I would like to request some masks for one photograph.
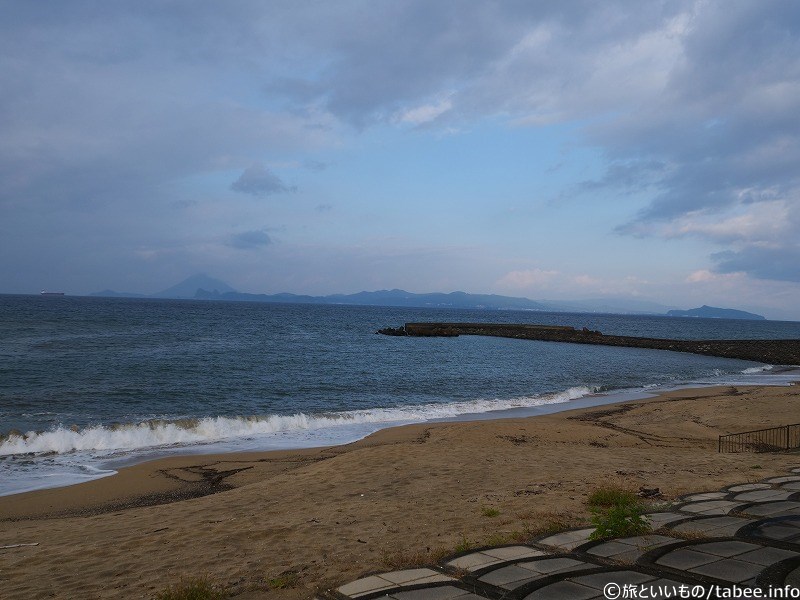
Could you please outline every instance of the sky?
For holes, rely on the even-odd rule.
[[[800,319],[800,6],[795,0],[686,0],[522,1],[466,0],[212,1],[0,0],[0,293],[36,293],[45,288],[79,295],[105,289],[153,294],[201,271],[246,292],[327,294],[398,288],[414,292],[462,290],[552,300],[629,297],[687,309],[704,304],[759,311],[771,318]]]

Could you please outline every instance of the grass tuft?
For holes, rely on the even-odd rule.
[[[500,515],[500,511],[493,507],[481,507],[481,514],[485,517],[493,518]]]
[[[297,585],[299,578],[299,573],[292,571],[287,571],[275,577],[268,579],[266,583],[269,588],[273,590],[285,589],[294,587]]]
[[[170,586],[155,596],[156,600],[223,600],[229,598],[229,593],[225,590],[214,584],[206,577],[193,577],[182,579],[176,584]]]
[[[650,523],[643,517],[645,508],[640,499],[634,492],[623,488],[611,487],[596,488],[589,496],[588,503],[592,514],[591,521],[596,530],[590,535],[589,540],[600,540],[646,534],[652,530]]]
[[[427,566],[438,563],[446,557],[454,553],[454,549],[442,547],[432,548],[429,547],[424,550],[406,551],[398,551],[384,552],[382,555],[382,562],[385,567],[392,570],[399,570],[417,567]]]
[[[633,491],[616,487],[601,487],[592,491],[589,495],[587,502],[590,508],[606,508],[617,505],[627,505],[634,504],[639,502],[639,498]]]
[[[469,551],[475,547],[475,543],[467,539],[465,535],[462,535],[462,540],[456,545],[455,549],[455,553],[460,553]]]

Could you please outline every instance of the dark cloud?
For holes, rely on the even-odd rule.
[[[800,281],[800,245],[788,245],[768,248],[752,246],[739,251],[727,251],[715,254],[711,257],[716,262],[714,270],[720,273],[729,273],[744,272],[761,279],[768,279],[782,281]]]
[[[234,191],[259,197],[264,197],[276,194],[296,191],[296,186],[288,186],[277,176],[264,166],[259,164],[255,164],[245,169],[238,179],[231,184],[230,188]]]
[[[684,227],[699,215],[723,221],[741,213],[758,214],[762,206],[781,200],[788,208],[787,219],[799,221],[800,173],[797,168],[800,158],[800,90],[800,6],[796,2],[782,1],[766,3],[699,3],[681,39],[680,57],[669,70],[662,93],[637,109],[587,129],[591,141],[604,149],[613,162],[602,182],[619,185],[620,189],[654,192],[652,201],[630,222],[619,227],[618,231],[642,236],[643,232],[674,231],[676,226]],[[793,244],[796,233],[789,227],[766,236],[738,239],[732,248],[713,257],[719,272],[741,271],[758,278],[800,281],[794,261],[796,254]],[[713,228],[690,228],[699,236],[717,242],[721,241]],[[654,177],[649,163],[663,164],[663,170]],[[632,170],[619,173],[618,162],[631,166]]]
[[[268,164],[298,164],[298,173],[324,169],[324,163],[304,159],[367,127],[409,123],[447,130],[498,121],[516,127],[569,123],[586,144],[606,155],[609,167],[603,176],[572,187],[575,194],[614,189],[653,198],[621,231],[645,236],[680,227],[727,250],[715,258],[718,271],[745,271],[755,276],[798,281],[797,270],[779,256],[796,257],[792,227],[761,235],[720,237],[710,227],[691,227],[695,215],[726,220],[733,214],[756,214],[768,202],[784,202],[789,222],[798,223],[800,184],[800,3],[795,1],[741,2],[686,0],[578,0],[571,2],[420,0],[377,4],[368,0],[345,0],[335,3],[241,0],[233,3],[144,1],[129,4],[76,0],[65,4],[21,1],[3,1],[0,32],[0,206],[20,240],[37,240],[22,254],[1,241],[0,256],[26,255],[26,265],[7,259],[0,276],[19,280],[69,245],[75,265],[99,254],[87,241],[117,240],[121,248],[149,256],[177,246],[195,262],[194,239],[220,239],[219,218],[212,205],[247,203],[225,189],[219,174],[244,169],[229,190],[261,197],[296,190],[261,164],[245,168],[256,157]],[[233,235],[226,243],[238,248],[264,247],[270,237],[262,230]],[[63,223],[69,219],[73,245],[65,244]],[[218,187],[206,193],[207,181],[217,181]]]
[[[230,236],[227,245],[234,248],[245,250],[251,250],[265,247],[272,244],[272,240],[265,229],[260,230],[244,231]]]

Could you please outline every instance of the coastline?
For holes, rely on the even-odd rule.
[[[455,547],[464,539],[477,544],[535,534],[543,528],[586,522],[585,497],[592,488],[609,481],[628,487],[659,487],[667,498],[780,473],[800,462],[797,454],[717,454],[716,435],[800,421],[800,397],[797,386],[767,387],[727,386],[675,390],[652,398],[574,409],[547,415],[482,420],[431,422],[384,429],[348,445],[313,449],[161,458],[121,469],[118,475],[77,485],[0,497],[0,534],[10,544],[39,542],[39,546],[2,551],[4,591],[10,599],[52,594],[56,597],[118,597],[121,587],[127,594],[147,597],[185,575],[205,575],[231,588],[240,597],[311,598],[317,585],[332,585],[390,565],[410,564]],[[269,580],[293,572],[293,588],[269,593]],[[482,507],[497,508],[498,518],[484,517]]]
[[[276,420],[297,421],[298,432],[308,429],[301,437],[276,443],[274,438],[260,438],[256,429],[254,437],[239,432],[239,437],[224,438],[199,444],[186,443],[112,451],[112,456],[106,459],[77,455],[63,454],[68,461],[85,463],[80,472],[59,471],[56,463],[49,467],[50,472],[37,474],[29,482],[22,478],[22,484],[8,478],[0,488],[0,497],[84,484],[102,479],[117,478],[120,470],[156,460],[188,458],[209,455],[233,455],[272,452],[290,452],[316,448],[326,448],[347,445],[361,440],[382,430],[414,424],[463,422],[538,416],[635,400],[643,400],[676,390],[735,385],[753,385],[760,386],[789,385],[800,381],[800,367],[764,365],[747,369],[738,374],[725,375],[723,381],[701,380],[676,384],[605,390],[577,387],[551,393],[501,400],[481,400],[425,405],[410,405],[393,409],[382,408],[341,414],[321,415],[321,426],[299,423],[314,420],[314,414],[278,415]],[[218,482],[204,488],[202,478],[198,474],[197,489],[189,495],[195,496],[210,493],[225,485]],[[41,438],[81,434],[62,430],[45,433],[34,444],[41,445]],[[170,496],[174,491],[169,485],[156,493]],[[216,418],[211,418],[211,428],[216,428]],[[125,484],[111,482],[108,486],[112,487]],[[67,450],[59,450],[55,460]],[[171,427],[167,421],[158,427]],[[269,426],[271,417],[262,421]],[[158,434],[161,438],[167,435],[165,431]],[[155,496],[150,503],[160,502]],[[12,473],[0,472],[0,477]],[[32,446],[31,450],[43,454]],[[184,491],[180,497],[188,497]]]

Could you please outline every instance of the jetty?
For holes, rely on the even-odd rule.
[[[425,323],[407,323],[401,327],[380,329],[377,333],[396,336],[425,337],[456,337],[462,335],[476,335],[555,342],[630,347],[674,351],[753,361],[777,365],[800,365],[800,339],[744,339],[724,340],[720,339],[704,340],[672,339],[609,335],[585,328],[577,329],[573,327],[525,324],[466,323],[429,322]]]

